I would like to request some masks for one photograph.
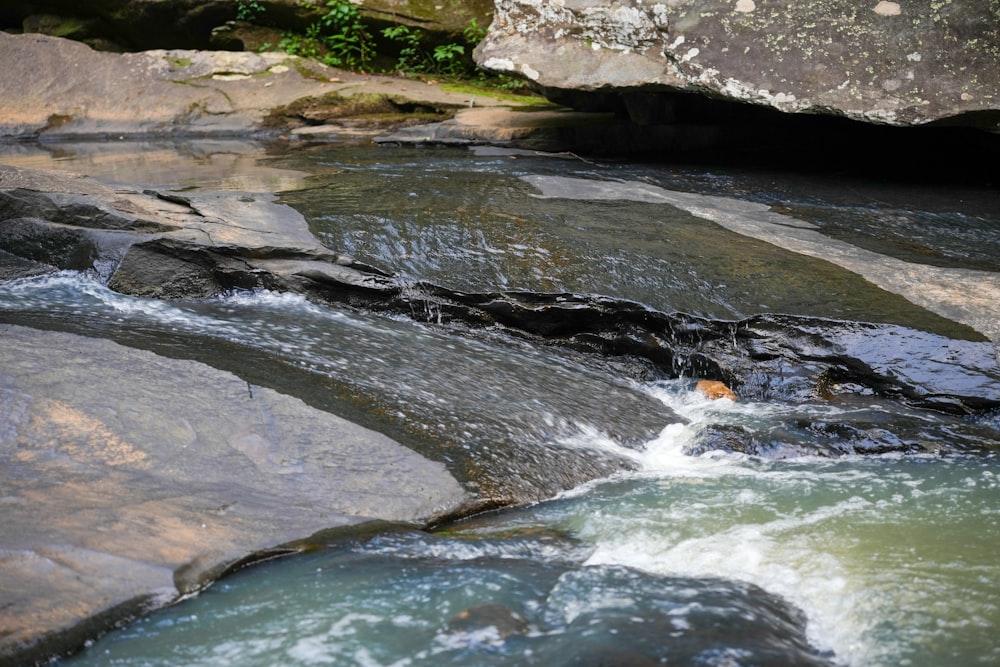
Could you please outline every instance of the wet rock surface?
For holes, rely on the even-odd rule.
[[[264,289],[305,295],[311,299],[380,312],[396,313],[440,324],[451,322],[485,324],[491,316],[473,305],[492,296],[469,294],[409,281],[325,247],[312,236],[303,217],[292,208],[275,203],[272,195],[219,192],[178,193],[109,188],[89,179],[64,178],[63,194],[82,206],[110,217],[113,229],[68,228],[84,235],[66,234],[67,226],[44,218],[62,219],[52,212],[53,200],[25,198],[37,176],[56,191],[55,174],[2,166],[0,181],[11,189],[0,189],[0,215],[10,216],[0,235],[0,248],[22,263],[11,262],[7,271],[39,272],[46,269],[81,269],[88,260],[115,291],[134,296],[170,299],[215,297],[234,289]],[[633,402],[623,402],[613,435],[626,446],[640,446],[671,418],[671,412],[654,399],[633,391]],[[541,465],[512,489],[495,491],[508,501],[536,499],[616,469],[620,462],[590,462],[565,479],[544,479],[554,474]]]
[[[493,294],[461,297],[470,308],[465,314],[470,324],[498,324],[520,333],[578,350],[613,356],[635,356],[652,362],[655,370],[667,377],[703,377],[725,382],[744,398],[797,400],[818,395],[843,392],[891,397],[924,408],[949,412],[974,414],[1000,407],[1000,380],[991,343],[958,341],[901,327],[786,316],[762,315],[736,322],[715,321],[678,314],[657,313],[637,304],[572,295],[542,295]]]
[[[325,248],[310,235],[298,213],[260,197],[208,192],[182,196],[155,192],[117,192],[88,179],[65,179],[60,187],[70,193],[45,194],[29,189],[37,182],[57,190],[58,176],[7,167],[0,175],[0,214],[7,218],[0,248],[24,259],[49,262],[63,268],[82,268],[88,262],[114,261],[108,284],[122,293],[165,298],[212,296],[233,288],[264,288],[304,293],[317,298],[375,310],[425,315],[433,321],[455,321],[476,327],[501,327],[520,335],[602,355],[636,356],[652,362],[658,371],[671,377],[692,376],[726,381],[738,394],[760,399],[856,390],[900,399],[923,407],[952,412],[974,413],[1000,406],[1000,394],[993,345],[945,338],[897,326],[831,321],[790,316],[762,315],[738,322],[713,321],[680,314],[662,313],[637,304],[598,296],[507,292],[483,293],[460,292],[428,283],[403,283],[391,274]],[[60,221],[82,218],[85,227],[71,227]],[[716,206],[726,220],[740,217]]]
[[[388,438],[276,392],[196,362],[170,359],[100,340],[5,325],[0,332],[0,409],[3,415],[0,441],[4,518],[0,533],[4,606],[0,612],[0,625],[5,629],[0,654],[21,663],[70,649],[128,615],[158,606],[207,585],[234,564],[297,550],[294,542],[325,528],[353,525],[372,518],[418,523],[457,509],[468,497],[442,464],[429,461]]]
[[[68,650],[121,618],[162,604],[209,582],[231,564],[324,528],[374,518],[418,522],[466,511],[477,502],[508,503],[534,499],[620,469],[621,461],[580,456],[553,472],[546,462],[565,453],[539,451],[520,464],[535,471],[503,488],[472,460],[467,475],[481,481],[474,498],[442,467],[384,437],[284,395],[195,362],[174,360],[107,342],[65,334],[5,326],[2,385],[4,413],[5,487],[12,510],[5,525],[6,581],[38,582],[10,591],[11,633],[2,650],[24,661]],[[0,171],[0,232],[4,273],[10,279],[66,269],[96,271],[123,293],[164,299],[208,297],[235,287],[266,287],[360,305],[385,302],[398,309],[411,302],[395,278],[323,247],[310,235],[302,216],[264,196],[225,192],[175,193],[112,187],[84,178],[6,167]],[[670,412],[647,396],[643,415],[631,401],[629,419],[621,418],[636,445],[653,434]],[[78,572],[90,592],[64,583],[62,571],[50,562],[49,552],[71,552],[67,573]],[[151,556],[135,551],[139,542],[157,553]],[[282,519],[292,507],[301,508],[292,519]],[[65,508],[82,505],[84,510],[65,515]]]
[[[501,330],[536,341],[603,356],[637,358],[650,364],[649,377],[695,377],[725,382],[741,398],[798,400],[816,395],[871,394],[895,399],[923,408],[959,414],[975,414],[1000,407],[1000,380],[993,343],[962,341],[893,325],[870,324],[780,315],[760,315],[740,321],[717,321],[676,313],[663,313],[635,303],[594,295],[459,291],[432,284],[409,281],[326,248],[312,237],[298,214],[263,197],[249,198],[229,193],[199,193],[180,197],[170,193],[114,191],[88,179],[67,179],[62,188],[78,195],[24,194],[33,178],[43,179],[54,190],[59,177],[7,167],[0,174],[0,211],[8,220],[0,240],[0,251],[38,262],[44,255],[61,268],[80,268],[80,257],[109,265],[109,285],[122,293],[166,298],[214,296],[233,288],[262,288],[300,293],[317,299],[443,323],[456,322],[477,329]],[[86,219],[107,228],[98,231],[59,224],[63,206],[93,211]],[[726,223],[744,218],[724,206],[716,209]]]
[[[29,656],[42,618],[48,621],[45,652],[70,647],[102,626],[197,588],[249,553],[282,553],[282,545],[326,526],[354,523],[367,516],[410,521],[461,510],[466,495],[444,469],[390,441],[275,392],[193,362],[173,361],[106,342],[7,326],[2,377],[9,428],[2,437],[12,477],[3,483],[10,512],[10,581],[42,581],[53,590],[24,587],[14,591],[16,617],[34,622],[7,645]],[[724,321],[663,312],[619,299],[565,293],[467,292],[406,280],[325,247],[310,233],[303,218],[268,195],[218,191],[179,192],[109,186],[88,178],[6,166],[0,170],[0,263],[9,278],[67,269],[95,271],[122,293],[163,299],[212,297],[234,288],[265,288],[446,325],[467,336],[507,334],[623,369],[640,381],[689,376],[724,382],[744,401],[822,401],[851,407],[871,396],[938,413],[972,416],[1000,407],[1000,379],[991,342],[956,340],[903,327],[779,315]],[[724,449],[766,457],[936,451],[934,442],[952,441],[956,450],[991,448],[990,433],[970,427],[957,434],[948,422],[934,423],[916,412],[909,433],[929,432],[927,441],[883,427],[877,407],[824,421],[792,415],[769,430],[750,433],[719,424],[708,428],[690,453]],[[482,499],[498,504],[529,500],[621,469],[622,462],[554,451],[517,462],[534,472],[520,481],[495,479],[477,489]],[[630,395],[627,413],[614,417],[622,444],[638,446],[663,426],[670,410],[638,404]],[[46,603],[84,593],[61,579],[63,570],[84,574],[87,588],[105,579],[108,593],[65,618]],[[313,443],[345,428],[364,451],[351,449],[343,468],[329,463],[342,442]],[[41,502],[60,518],[47,523],[32,519]],[[154,555],[135,552],[135,535],[159,547]],[[148,392],[145,379],[162,376],[172,389]],[[398,457],[403,477],[384,473],[385,460]],[[205,441],[197,459],[176,449]],[[212,407],[221,401],[235,411],[231,419]],[[725,214],[729,225],[744,220],[735,208]],[[575,460],[552,472],[552,457]],[[801,451],[802,433],[817,445],[808,452]],[[479,470],[469,476],[489,482],[491,472]],[[378,484],[400,504],[387,504]],[[288,521],[290,505],[304,510]],[[62,364],[53,349],[68,355]],[[132,377],[145,378],[138,390]]]
[[[241,564],[297,550],[304,535],[333,526],[353,528],[370,517],[418,523],[483,507],[533,500],[624,468],[629,461],[566,450],[502,453],[483,465],[470,454],[449,468],[267,384],[266,371],[256,369],[260,384],[215,368],[70,334],[3,325],[0,332],[0,426],[0,502],[4,509],[0,654],[27,663],[77,646],[118,622],[194,591]],[[0,276],[7,280],[71,269],[94,273],[122,294],[161,299],[202,299],[241,289],[263,288],[429,322],[471,339],[511,335],[639,380],[696,376],[726,383],[743,401],[820,402],[848,411],[825,419],[795,413],[755,432],[725,424],[709,424],[688,452],[735,451],[761,457],[994,450],[995,431],[976,427],[975,417],[1000,408],[1000,382],[994,346],[984,341],[959,341],[902,327],[778,315],[724,321],[660,312],[629,301],[569,293],[466,291],[403,279],[390,267],[369,266],[318,242],[297,212],[254,190],[189,192],[112,186],[90,179],[5,167],[0,168]],[[0,35],[0,53],[40,68],[30,83],[16,67],[0,78],[4,138],[58,140],[87,137],[220,135],[294,131],[300,136],[335,137],[381,119],[342,121],[342,100],[365,96],[357,108],[427,110],[444,117],[471,100],[420,83],[346,74],[281,56],[168,51],[116,56],[54,38]],[[597,130],[611,115],[552,111],[528,113],[474,108],[445,123],[406,129],[382,140],[391,143],[500,143],[549,150],[618,145],[620,124]],[[552,178],[530,181],[545,197],[626,198],[622,194],[691,211],[735,231],[817,256],[833,247],[852,266],[876,264],[767,207],[620,184],[576,183]],[[995,280],[984,272],[950,271],[900,263],[882,272],[858,271],[889,289],[905,290],[918,271],[928,306],[997,340]],[[636,391],[622,398],[597,393],[619,444],[638,448],[676,414]],[[777,654],[801,651],[803,664],[824,664],[801,637],[802,620],[782,602],[737,586],[722,597],[748,594],[748,608],[779,620]],[[645,664],[651,654],[592,646],[559,656],[572,664]],[[471,607],[472,629],[502,626],[520,635],[517,613]],[[662,99],[628,100],[633,123],[659,122]],[[767,618],[747,626],[748,645],[769,652]],[[867,400],[890,401],[911,413],[891,424]],[[698,660],[705,643],[699,638],[677,655]],[[459,435],[441,442],[438,454],[463,443]],[[936,421],[928,413],[955,415],[966,421]],[[528,408],[504,420],[535,419]],[[674,129],[671,136],[688,141],[686,128]],[[863,111],[867,120],[898,121]]]
[[[964,323],[995,342],[1000,342],[1000,279],[996,272],[953,267],[931,266],[877,253],[822,233],[819,226],[768,204],[740,199],[670,190],[646,183],[538,175],[524,177],[546,197],[573,199],[581,201],[638,201],[678,208],[701,218],[710,220],[729,230],[794,252],[828,261],[857,274],[883,289],[901,295],[911,302],[956,322]]]
[[[381,611],[390,595],[396,614],[421,615],[421,624],[391,625],[383,620],[378,630],[396,632],[423,664],[456,665],[599,665],[716,664],[721,656],[739,656],[741,664],[784,664],[817,667],[833,664],[830,655],[810,647],[801,610],[754,585],[713,577],[662,576],[627,567],[582,564],[573,552],[524,537],[516,553],[501,539],[463,539],[459,548],[452,551],[434,535],[383,534],[365,544],[332,544],[328,552],[307,556],[287,565],[301,572],[337,571],[337,582],[326,582],[307,575],[291,580],[290,588],[310,586],[308,597],[330,609],[343,609],[343,600],[363,592],[373,610]],[[242,639],[266,627],[251,621],[248,627],[232,627],[233,634]],[[295,597],[273,599],[279,613],[294,603]],[[544,551],[552,559],[554,549],[563,557],[544,561],[530,556]],[[358,638],[354,635],[347,647],[336,647],[349,656]],[[428,660],[425,651],[432,645],[435,654]],[[284,635],[277,641],[293,642]]]

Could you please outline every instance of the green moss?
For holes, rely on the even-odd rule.
[[[53,14],[35,14],[27,17],[22,24],[25,32],[39,33],[59,37],[74,39],[79,39],[89,36],[93,31],[93,22],[74,17],[69,17]]]
[[[526,95],[513,93],[489,86],[482,86],[471,83],[456,82],[441,85],[442,90],[464,95],[488,97],[527,106],[555,106],[545,98],[537,95]]]
[[[173,57],[165,57],[165,59],[171,66],[175,68],[180,69],[188,67],[192,64],[192,59],[184,57],[183,58]]]
[[[73,116],[66,114],[52,114],[47,118],[47,122],[42,131],[59,128],[69,123],[73,120]]]
[[[49,34],[59,37],[71,38],[85,32],[86,26],[83,21],[75,18],[67,18],[62,20],[59,24],[55,26]]]
[[[353,125],[362,125],[376,127],[399,126],[417,121],[430,122],[452,116],[450,110],[431,107],[393,96],[373,93],[344,96],[332,92],[321,96],[300,98],[289,104],[273,109],[261,123],[266,128],[284,128],[308,125],[317,125],[347,120]]]
[[[304,59],[295,59],[297,60],[285,62],[293,68],[304,78],[324,82],[328,82],[329,78],[327,74],[313,69],[309,66],[309,61]]]

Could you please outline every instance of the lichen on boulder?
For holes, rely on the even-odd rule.
[[[861,4],[844,0],[792,4],[750,0],[644,2],[640,0],[497,0],[495,18],[487,37],[476,50],[476,61],[485,68],[522,76],[547,89],[593,91],[687,91],[770,107],[785,112],[825,113],[890,125],[916,125],[963,115],[963,122],[994,131],[1000,129],[1000,9],[995,2],[874,2]]]

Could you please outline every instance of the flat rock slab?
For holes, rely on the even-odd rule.
[[[31,67],[8,67],[0,69],[0,139],[75,139],[98,136],[116,138],[127,136],[235,136],[262,131],[269,112],[300,99],[335,94],[345,98],[360,94],[390,96],[396,100],[444,110],[467,107],[470,95],[450,92],[436,85],[389,76],[364,75],[331,68],[317,62],[279,53],[173,50],[120,54],[95,51],[83,43],[37,34],[11,35],[0,31],[0,60],[9,63],[31,63]],[[478,94],[474,103],[483,106],[511,103]]]
[[[203,587],[234,563],[333,527],[353,525],[371,519],[419,523],[461,507],[467,495],[442,464],[425,459],[387,437],[310,407],[301,401],[196,362],[170,359],[108,341],[7,325],[0,330],[0,508],[0,659],[26,662],[75,645],[129,614],[163,604]]]
[[[373,138],[377,144],[419,145],[424,144],[514,146],[522,149],[551,152],[583,147],[591,148],[599,139],[607,139],[611,146],[619,137],[613,134],[621,125],[613,113],[580,112],[561,108],[539,109],[484,108],[465,109],[456,113],[453,118],[435,123],[400,128]]]
[[[712,221],[734,232],[770,243],[787,250],[823,259],[858,274],[883,289],[900,295],[912,302],[946,318],[968,325],[991,339],[996,347],[996,360],[1000,365],[1000,276],[994,272],[940,267],[909,262],[876,253],[824,235],[813,224],[775,211],[768,205],[731,198],[674,191],[641,182],[606,181],[542,175],[524,177],[525,181],[537,187],[544,197],[599,201],[639,201],[672,206]]]
[[[59,269],[100,271],[112,289],[126,294],[158,298],[210,297],[237,287],[303,291],[301,283],[321,282],[326,288],[382,292],[399,288],[385,274],[325,247],[310,233],[306,219],[291,207],[277,203],[275,194],[225,191],[178,192],[116,188],[82,176],[0,165],[0,274],[10,278]]]

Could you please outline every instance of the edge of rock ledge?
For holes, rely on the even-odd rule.
[[[116,625],[198,591],[238,567],[305,549],[312,535],[333,529],[353,531],[373,519],[420,526],[467,504],[470,497],[445,468],[386,437],[267,388],[248,385],[238,377],[194,361],[170,359],[105,340],[5,324],[0,329],[0,406],[8,416],[0,437],[0,479],[5,519],[0,529],[0,595],[6,602],[0,613],[0,656],[6,664],[29,665],[70,652]]]

